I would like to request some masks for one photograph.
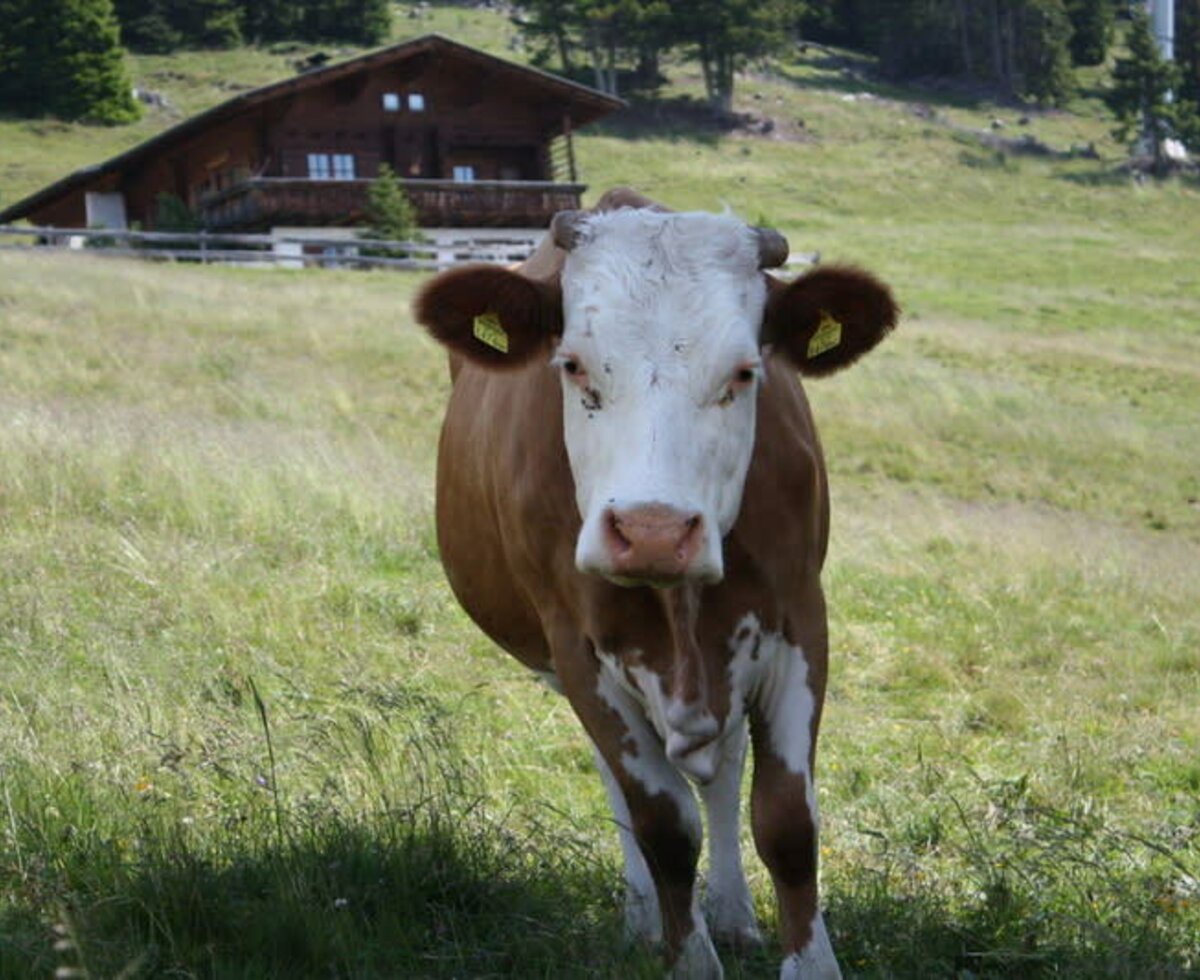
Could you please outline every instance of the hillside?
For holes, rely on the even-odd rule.
[[[0,977],[68,976],[658,977],[655,959],[619,943],[619,848],[587,744],[565,705],[484,640],[451,599],[438,564],[431,519],[434,445],[447,383],[443,359],[406,312],[419,276],[385,273],[254,271],[0,252]],[[1034,113],[872,83],[854,60],[813,50],[738,80],[743,126],[725,132],[693,111],[700,82],[676,65],[665,99],[580,137],[579,154],[592,194],[629,182],[677,207],[730,208],[786,230],[796,248],[868,265],[895,285],[906,315],[894,337],[849,373],[808,387],[830,463],[835,522],[828,570],[833,656],[820,756],[823,882],[833,943],[848,977],[1194,977],[1200,966],[1200,434],[1200,299],[1195,270],[1200,191],[1188,181],[1138,186],[1112,173],[1119,155],[1092,100],[1067,113]],[[128,131],[0,120],[0,189],[8,200],[237,91],[278,77],[297,56],[248,51],[134,59],[137,78],[173,103]],[[435,7],[397,29],[444,32],[506,54],[505,22],[490,12]],[[1094,141],[1101,159],[1001,154],[979,141],[994,117],[1058,150]],[[771,976],[778,966],[772,953],[726,952],[729,977]],[[749,858],[759,917],[771,924],[770,882]]]

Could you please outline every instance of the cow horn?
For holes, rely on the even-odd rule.
[[[580,210],[564,210],[555,214],[551,222],[550,229],[552,239],[557,246],[565,251],[570,252],[585,239],[583,224],[588,214]]]
[[[786,238],[775,229],[756,227],[754,231],[758,240],[759,256],[759,267],[763,269],[778,268],[786,262],[790,252],[790,247]]]

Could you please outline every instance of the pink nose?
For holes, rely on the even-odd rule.
[[[624,510],[608,509],[604,516],[604,540],[610,563],[611,574],[624,578],[650,581],[682,579],[686,576],[701,548],[703,537],[703,519],[699,513],[687,513],[664,504],[648,504]]]

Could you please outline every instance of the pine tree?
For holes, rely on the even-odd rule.
[[[390,166],[385,163],[380,165],[378,175],[369,185],[366,212],[368,224],[362,238],[389,241],[408,241],[419,240],[417,214],[401,183]],[[386,251],[373,251],[366,254],[394,254]]]
[[[1163,59],[1153,38],[1148,17],[1143,11],[1135,11],[1127,39],[1128,56],[1117,60],[1113,70],[1112,87],[1104,94],[1104,100],[1118,120],[1113,136],[1128,143],[1135,153],[1143,138],[1152,157],[1155,174],[1166,173],[1168,166],[1164,144],[1172,135],[1178,109],[1169,102],[1169,94],[1178,82],[1178,73],[1174,64]]]
[[[1179,89],[1179,97],[1195,104],[1200,102],[1200,0],[1176,0],[1175,10],[1176,19],[1175,58],[1181,74]]]
[[[36,80],[28,51],[30,39],[33,35],[35,14],[34,5],[27,0],[0,0],[0,111],[20,115],[30,114],[30,101],[35,89]]]
[[[1071,23],[1072,33],[1070,43],[1071,57],[1074,65],[1087,66],[1103,64],[1112,38],[1115,11],[1112,0],[1067,0],[1065,7]]]
[[[803,0],[670,0],[680,38],[692,45],[701,65],[707,94],[711,104],[725,111],[731,111],[736,73],[749,59],[772,53],[787,43],[790,31],[799,20]]]
[[[6,107],[22,115],[50,115],[69,120],[82,119],[106,123],[124,123],[138,118],[139,107],[132,97],[132,86],[125,66],[118,25],[110,0],[5,0],[0,10],[5,30],[0,45],[0,98]]]
[[[114,7],[121,26],[122,41],[130,50],[149,53],[168,53],[183,45],[184,39],[180,31],[169,22],[163,0],[114,0]]]
[[[1021,74],[1020,93],[1041,103],[1056,104],[1063,102],[1075,88],[1071,60],[1070,43],[1072,36],[1072,26],[1061,0],[1024,0],[1018,44],[1018,58]]]

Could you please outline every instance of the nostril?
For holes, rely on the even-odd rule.
[[[684,523],[683,530],[676,549],[677,557],[681,560],[685,561],[691,558],[699,548],[703,523],[701,515],[697,514],[687,519]]]
[[[633,545],[631,541],[622,531],[622,522],[614,510],[609,509],[606,513],[604,523],[605,537],[606,543],[610,551],[618,555],[625,555],[632,549]]]

